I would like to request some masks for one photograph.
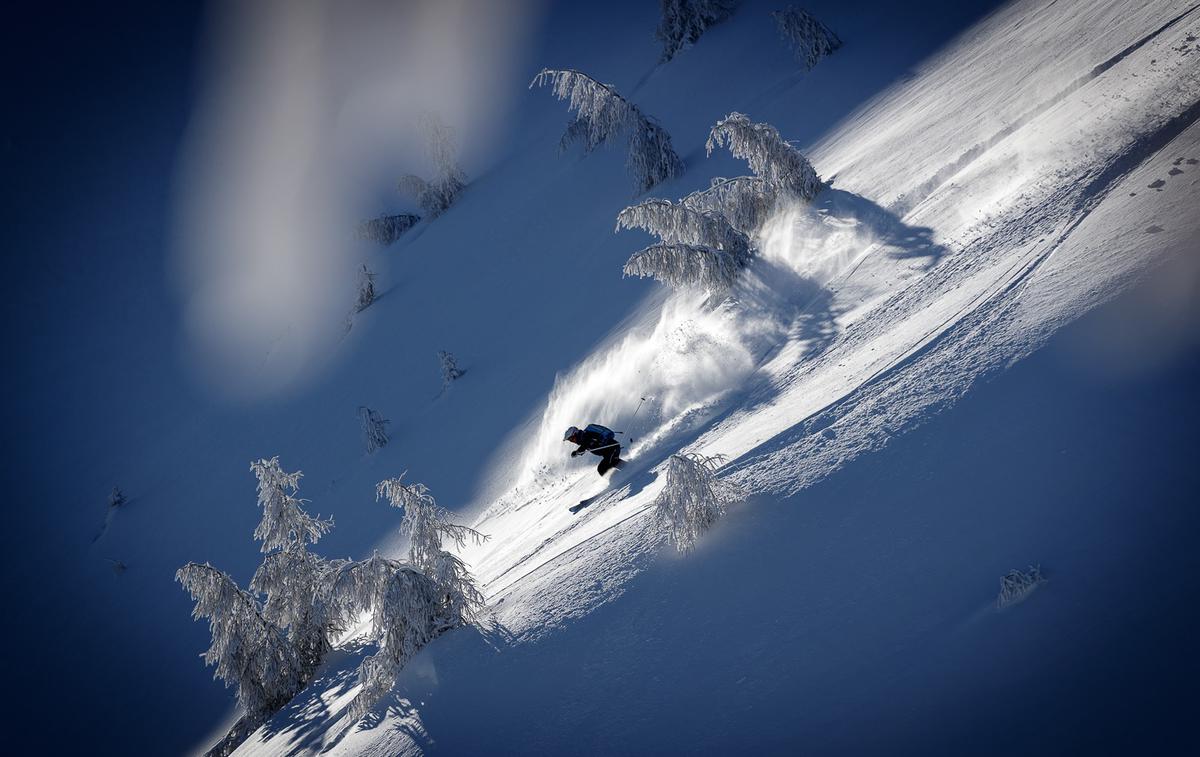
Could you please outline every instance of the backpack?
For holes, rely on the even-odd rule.
[[[615,437],[615,432],[604,426],[597,424],[588,424],[585,429],[585,432],[594,433],[600,436],[605,443],[610,443],[614,441]]]

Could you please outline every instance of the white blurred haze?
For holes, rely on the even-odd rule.
[[[186,139],[177,192],[175,269],[185,309],[185,355],[201,381],[227,396],[246,400],[300,388],[329,361],[352,307],[359,254],[351,234],[361,219],[400,208],[394,182],[403,173],[430,174],[416,117],[433,112],[454,130],[469,177],[474,156],[485,155],[504,125],[508,98],[524,91],[511,85],[536,7],[530,0],[435,0],[319,2],[268,0],[218,3],[211,12],[200,91]]]

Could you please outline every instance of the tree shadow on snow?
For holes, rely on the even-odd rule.
[[[906,224],[899,215],[860,195],[830,186],[822,190],[812,205],[814,210],[838,223],[852,224],[858,228],[869,241],[884,248],[889,256],[898,259],[927,258],[926,268],[932,268],[946,254],[947,249],[933,240],[933,228]]]

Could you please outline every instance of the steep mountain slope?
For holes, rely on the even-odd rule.
[[[655,296],[555,386],[519,457],[511,443],[493,483],[494,500],[473,524],[493,538],[466,553],[489,599],[492,625],[435,643],[372,718],[354,727],[340,715],[353,690],[351,654],[330,664],[327,675],[248,743],[241,754],[281,754],[297,750],[392,754],[420,751],[670,751],[805,744],[824,751],[877,749],[897,738],[900,751],[960,750],[968,721],[995,729],[1014,709],[1002,705],[992,717],[965,712],[950,730],[935,732],[936,712],[967,695],[983,708],[1014,689],[1005,664],[1053,667],[1054,656],[1031,648],[1046,635],[1035,614],[991,615],[987,582],[1021,561],[1045,560],[1084,581],[1120,570],[1117,555],[1098,552],[1131,515],[1111,495],[1096,513],[1087,497],[1046,500],[1027,449],[1001,450],[985,464],[1022,481],[1004,493],[976,491],[971,517],[951,509],[985,461],[961,448],[934,462],[907,446],[940,438],[919,426],[1043,344],[1059,327],[1118,294],[1164,262],[1190,259],[1200,235],[1188,167],[1200,151],[1200,69],[1196,64],[1200,14],[1185,5],[1112,3],[1093,6],[1016,3],[996,12],[899,85],[823,136],[812,152],[817,170],[834,181],[814,205],[778,216],[764,233],[763,254],[729,301],[715,309],[685,295]],[[649,514],[666,456],[683,448],[728,456],[727,474],[754,494],[738,531],[684,561],[665,557]],[[566,507],[604,488],[591,472],[563,462],[559,428],[594,419],[631,432],[633,463],[592,506],[573,516]],[[1061,418],[1023,417],[1027,433],[1055,433],[1087,449],[1085,417],[1121,392],[1107,388],[1090,393]],[[1104,588],[1128,597],[1137,585],[1127,578],[1064,591],[1073,606],[1046,623],[1074,627],[1103,601]],[[1043,720],[1036,712],[981,752],[1029,749]],[[841,516],[864,528],[823,531],[845,551],[838,555],[803,529]],[[939,489],[905,479],[905,463],[915,457],[950,481]],[[887,480],[893,513],[864,502],[861,479]],[[986,437],[960,418],[937,422],[940,433],[979,446]],[[1038,507],[1057,525],[1102,517],[1103,527],[1038,531]],[[1173,544],[1150,572],[1168,574],[1188,558]],[[1061,744],[1104,743],[1101,729],[1064,733]],[[1194,348],[1194,333],[1162,335],[1172,350]],[[1126,558],[1145,546],[1119,538],[1112,548]],[[1008,386],[991,392],[1000,406],[1016,397]],[[1167,706],[1160,715],[1176,730],[1180,709]],[[855,459],[891,444],[901,448],[860,463]],[[904,712],[883,714],[895,696],[905,696]],[[1075,655],[1064,666],[1078,674],[1088,661]],[[787,110],[786,89],[774,95],[773,108]],[[1084,637],[1093,649],[1109,640],[1098,633]],[[1190,479],[1171,470],[1169,488]],[[1170,489],[1156,504],[1179,505]],[[1194,278],[1194,266],[1170,274]],[[869,719],[880,731],[858,732]]]
[[[73,254],[34,259],[42,286],[5,299],[16,358],[6,416],[22,445],[7,463],[21,504],[9,539],[12,647],[29,718],[11,748],[126,754],[208,748],[231,699],[196,656],[208,643],[172,573],[187,560],[210,561],[246,585],[258,560],[250,460],[273,454],[306,474],[300,493],[337,525],[317,550],[332,557],[395,550],[396,512],[375,500],[375,482],[405,472],[492,538],[467,557],[490,601],[488,622],[441,637],[414,661],[390,699],[360,725],[344,719],[360,649],[347,644],[309,687],[239,753],[687,752],[699,750],[1061,752],[1056,746],[1116,750],[1170,745],[1193,698],[1179,687],[1197,663],[1180,642],[1193,614],[1175,608],[1196,589],[1190,503],[1195,350],[1194,261],[1200,13],[1185,3],[1090,2],[1035,2],[963,4],[807,3],[847,44],[808,75],[799,75],[762,2],[750,2],[667,65],[656,67],[655,3],[552,4],[506,88],[514,102],[503,140],[466,164],[470,187],[451,211],[384,250],[346,244],[346,271],[364,260],[378,273],[381,293],[310,383],[253,403],[229,403],[198,388],[179,343],[188,325],[169,293],[167,178],[181,124],[172,115],[154,141],[133,130],[85,183],[75,224],[42,207],[19,242],[45,237]],[[619,150],[555,154],[567,110],[547,92],[524,89],[541,66],[577,67],[615,85],[669,130],[689,171],[651,194],[674,198],[746,169],[724,153],[703,154],[708,128],[734,109],[775,125],[807,153],[830,186],[813,204],[773,219],[760,257],[731,301],[717,308],[620,276],[620,264],[648,238],[611,229],[632,192]],[[648,516],[666,456],[688,448],[728,456],[726,474],[753,494],[685,560],[664,550]],[[561,429],[593,420],[633,434],[631,469],[606,490],[589,465],[567,459]],[[997,616],[990,605],[1001,573],[1040,560],[1051,580],[1027,603]],[[354,413],[365,404],[392,420],[390,445],[367,456]],[[361,215],[402,210],[387,155]],[[434,352],[451,349],[468,373],[442,394]],[[1147,277],[1151,284],[1056,338],[1055,331]],[[94,542],[113,483],[130,497]],[[28,202],[76,183],[72,165]],[[1137,707],[1122,701],[1121,688],[1154,692]],[[566,507],[603,491],[579,516]]]

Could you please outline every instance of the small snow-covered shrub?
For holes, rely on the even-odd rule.
[[[367,450],[369,454],[385,446],[389,440],[385,427],[391,422],[383,417],[376,411],[366,406],[359,406],[358,413]]]
[[[840,47],[842,43],[835,33],[806,10],[794,6],[790,6],[782,10],[772,12],[780,33],[792,49],[796,59],[806,72],[811,70],[819,61],[828,56]]]
[[[108,507],[111,509],[119,508],[125,504],[127,500],[125,496],[119,487],[114,485],[110,493]]]
[[[707,29],[731,16],[741,0],[661,0],[661,19],[655,35],[665,46],[659,61],[663,63],[670,61],[682,48],[694,44]]]
[[[615,141],[623,136],[627,137],[627,169],[634,176],[637,194],[643,192],[670,178],[680,175],[684,169],[683,163],[673,149],[669,135],[660,125],[623,97],[610,85],[604,84],[581,72],[573,70],[544,69],[531,81],[530,88],[549,85],[558,100],[565,100],[574,116],[559,143],[560,152],[576,142],[581,142],[586,153],[601,145]]]
[[[374,301],[376,296],[374,282],[376,274],[370,271],[364,263],[360,269],[358,294],[356,306],[356,310],[360,312],[371,305]]]
[[[466,176],[457,162],[457,148],[452,129],[433,114],[423,114],[418,123],[427,136],[427,154],[434,168],[434,177],[429,180],[411,174],[401,177],[398,183],[399,190],[418,204],[427,218],[433,219],[445,212],[455,201],[466,185]]]
[[[1003,609],[1024,600],[1039,586],[1046,581],[1039,566],[1029,566],[1028,571],[1012,570],[1002,577],[1000,590],[996,603],[997,609]]]
[[[443,381],[443,390],[447,387],[454,381],[464,375],[465,371],[459,368],[453,355],[447,351],[439,350],[437,354]]]
[[[655,522],[680,552],[689,552],[694,548],[701,534],[726,513],[727,506],[744,498],[744,494],[733,486],[716,478],[716,471],[724,459],[720,456],[706,456],[699,453],[687,453],[682,455],[671,455],[668,463],[665,486],[653,503]]]
[[[401,213],[392,215],[385,215],[361,222],[356,231],[356,236],[361,239],[374,242],[382,246],[390,245],[420,221],[420,216],[408,213]]]
[[[717,147],[727,147],[735,157],[746,160],[755,176],[763,180],[765,188],[770,190],[777,196],[789,197],[807,202],[813,199],[821,187],[821,182],[809,161],[794,147],[784,140],[776,128],[770,124],[752,122],[746,115],[735,112],[720,121],[711,129],[705,148],[710,156]]]

